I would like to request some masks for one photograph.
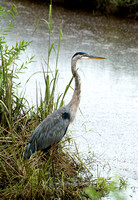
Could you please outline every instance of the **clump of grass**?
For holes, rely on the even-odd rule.
[[[38,102],[37,105],[36,110],[28,111],[24,103],[25,97],[20,98],[15,95],[15,86],[17,86],[14,80],[17,76],[15,68],[16,64],[15,60],[18,58],[20,52],[24,51],[29,44],[30,43],[21,42],[11,49],[5,47],[1,37],[1,72],[0,93],[1,91],[0,101],[1,105],[0,110],[1,121],[0,130],[0,141],[2,145],[0,147],[0,189],[1,187],[0,199],[4,200],[9,199],[65,199],[87,199],[94,194],[93,199],[106,195],[111,191],[110,187],[113,181],[100,176],[100,174],[97,170],[97,177],[94,178],[92,174],[91,167],[94,161],[92,156],[86,159],[89,160],[90,166],[86,165],[82,160],[76,145],[76,151],[72,152],[70,150],[70,137],[66,136],[64,141],[61,142],[52,154],[50,150],[45,153],[41,152],[38,152],[29,159],[24,162],[22,159],[25,147],[30,137],[30,135],[37,125],[36,121],[41,121],[52,111],[63,105],[65,96],[73,79],[71,79],[68,85],[67,85],[63,94],[58,96],[57,101],[54,100],[56,84],[58,77],[58,72],[57,65],[62,31],[60,30],[58,48],[56,55],[56,66],[54,74],[49,65],[50,55],[52,50],[55,50],[54,45],[49,42],[48,55],[48,61],[46,64],[46,70],[43,69],[43,73],[45,84],[45,97]],[[49,20],[48,24],[50,37],[51,39],[52,17],[52,7],[50,4]],[[18,71],[22,70],[24,65]],[[4,13],[7,11],[4,8]]]
[[[2,188],[1,199],[14,199],[18,198],[25,199],[46,199],[46,197],[53,198],[78,199],[82,192],[83,193],[82,189],[88,185],[83,182],[81,177],[77,176],[83,169],[82,165],[75,159],[73,155],[69,154],[68,151],[63,151],[64,144],[59,145],[58,149],[50,156],[50,151],[44,154],[40,152],[27,162],[22,162],[22,155],[23,151],[22,147],[23,145],[22,143],[19,150],[19,141],[16,137],[16,139],[11,145],[6,142],[5,147],[6,148],[2,150],[2,154],[0,162],[1,164],[1,171],[2,175],[0,181]],[[53,176],[52,163],[54,161],[55,176]]]
[[[123,185],[122,182],[120,184],[108,178],[101,177],[99,172],[97,169],[97,177],[93,176],[91,169],[94,161],[93,157],[89,157],[86,159],[90,161],[90,166],[86,166],[86,164],[82,161],[76,146],[76,151],[72,152],[70,150],[70,140],[68,136],[60,143],[51,155],[51,149],[45,153],[39,152],[32,156],[30,160],[22,161],[22,156],[24,151],[24,147],[23,140],[18,136],[3,140],[3,145],[1,149],[0,160],[0,170],[1,174],[0,179],[1,191],[0,198],[4,200],[5,199],[66,199],[88,199],[88,197],[94,199],[98,199],[106,195],[111,191],[119,191],[119,186]]]

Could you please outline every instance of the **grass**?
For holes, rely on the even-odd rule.
[[[9,30],[11,25],[10,21],[1,32],[0,43],[1,52],[0,79],[0,140],[1,144],[0,149],[0,199],[4,200],[11,199],[81,199],[98,199],[112,191],[117,191],[123,186],[124,182],[117,180],[117,183],[109,178],[101,177],[98,167],[96,171],[97,175],[93,176],[92,167],[95,162],[91,153],[86,160],[87,162],[83,161],[75,143],[73,144],[71,138],[68,134],[58,146],[56,150],[51,154],[51,150],[45,153],[39,152],[35,154],[28,160],[24,162],[22,161],[24,151],[31,134],[38,124],[51,112],[64,104],[64,99],[73,79],[72,77],[70,81],[62,95],[59,95],[55,101],[55,90],[59,75],[57,67],[59,52],[61,40],[62,30],[60,29],[57,52],[53,44],[49,41],[48,56],[48,62],[45,61],[46,71],[44,66],[42,67],[45,84],[45,95],[43,99],[42,97],[37,102],[36,108],[29,109],[27,105],[27,101],[24,96],[20,97],[16,94],[16,87],[18,87],[16,80],[18,77],[18,73],[20,73],[26,68],[26,64],[33,62],[33,56],[29,61],[22,64],[21,67],[16,64],[16,61],[21,53],[31,44],[24,41],[21,41],[11,48],[8,47],[4,38],[5,30]],[[52,71],[49,66],[50,56],[53,49],[56,54],[56,65],[54,73]],[[0,8],[4,16],[15,18],[16,10],[12,8],[10,11],[5,8]],[[49,21],[43,20],[48,24],[49,30],[49,40],[51,38],[52,20],[52,7],[50,4],[49,15]],[[71,144],[76,147],[74,152],[70,152]]]
[[[52,155],[50,151],[46,153],[39,152],[30,159],[25,162],[22,161],[22,157],[24,150],[24,144],[23,137],[26,142],[30,137],[24,138],[22,132],[22,136],[13,136],[3,139],[3,145],[1,151],[0,159],[1,179],[0,177],[1,193],[0,198],[4,200],[5,199],[47,199],[48,196],[48,199],[86,199],[93,196],[93,200],[106,195],[111,191],[119,191],[119,186],[122,187],[124,182],[123,181],[119,183],[119,180],[115,181],[111,180],[111,178],[105,178],[100,176],[100,173],[97,167],[97,175],[94,177],[91,170],[91,166],[95,162],[92,156],[90,156],[85,160],[89,160],[90,165],[87,165],[82,161],[77,148],[76,147],[76,151],[72,152],[70,150],[70,138],[67,136],[64,141],[62,141]],[[54,175],[52,166],[54,163]]]
[[[18,198],[25,199],[45,199],[45,197],[53,198],[66,197],[70,199],[75,199],[76,193],[80,192],[79,191],[79,186],[81,189],[83,185],[80,181],[79,185],[77,184],[81,179],[77,176],[77,172],[81,171],[82,169],[72,156],[66,152],[63,152],[62,148],[65,146],[59,146],[51,157],[50,152],[47,152],[47,154],[42,154],[40,152],[27,162],[22,162],[22,155],[23,149],[21,148],[19,152],[19,144],[20,138],[18,141],[16,137],[16,141],[12,143],[12,147],[14,147],[14,151],[11,147],[11,144],[5,145],[5,149],[2,153],[1,161],[2,165],[2,174],[1,179],[3,187],[2,192],[2,199],[14,199]],[[56,174],[55,178],[53,177],[52,164],[52,160],[54,161],[54,165],[55,173]],[[21,146],[25,146],[23,144],[20,143]],[[75,187],[74,181],[77,183]]]

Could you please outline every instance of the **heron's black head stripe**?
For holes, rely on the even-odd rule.
[[[70,114],[66,112],[65,111],[62,115],[63,120],[64,119],[66,119],[70,120]]]
[[[86,53],[82,52],[78,52],[74,54],[72,58],[73,58],[78,55],[88,55]]]

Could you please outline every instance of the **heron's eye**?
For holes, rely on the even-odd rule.
[[[64,119],[66,119],[70,120],[70,114],[66,112],[65,111],[62,115],[63,120]]]

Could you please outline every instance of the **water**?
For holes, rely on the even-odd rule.
[[[60,72],[60,76],[57,89],[57,93],[63,92],[71,77],[70,65],[70,61],[73,54],[78,51],[83,51],[98,56],[106,57],[108,59],[103,61],[99,60],[83,60],[78,62],[79,71],[82,83],[82,96],[80,106],[83,115],[78,111],[76,119],[70,127],[72,131],[72,135],[78,145],[79,151],[87,155],[88,151],[94,152],[102,163],[109,163],[114,171],[127,178],[131,184],[135,189],[135,193],[130,189],[127,193],[127,199],[137,199],[138,193],[138,69],[137,48],[137,23],[132,21],[101,17],[94,17],[87,13],[75,12],[58,7],[53,7],[53,14],[52,21],[53,25],[52,36],[52,42],[58,41],[59,30],[62,25],[63,31],[58,67]],[[41,20],[37,30],[34,32],[36,22],[38,18],[48,19],[48,8],[43,4],[38,4],[27,1],[19,2],[14,1],[18,7],[18,14],[15,23],[17,28],[11,34],[7,36],[7,41],[11,44],[15,44],[16,35],[18,32],[18,40],[24,39],[28,41],[34,40],[26,54],[30,56],[35,55],[36,63],[30,65],[26,73],[20,76],[23,88],[26,81],[33,72],[42,71],[41,63],[43,58],[47,58],[48,34],[48,29],[46,24]],[[30,103],[36,104],[35,92],[36,90],[36,79],[38,85],[40,84],[43,91],[44,85],[41,74],[34,75],[26,86],[26,96]],[[54,71],[56,61],[53,52],[50,64]],[[71,98],[72,92],[71,89],[66,97],[66,104]],[[9,7],[8,0],[1,3]],[[132,198],[128,195],[132,194]]]

